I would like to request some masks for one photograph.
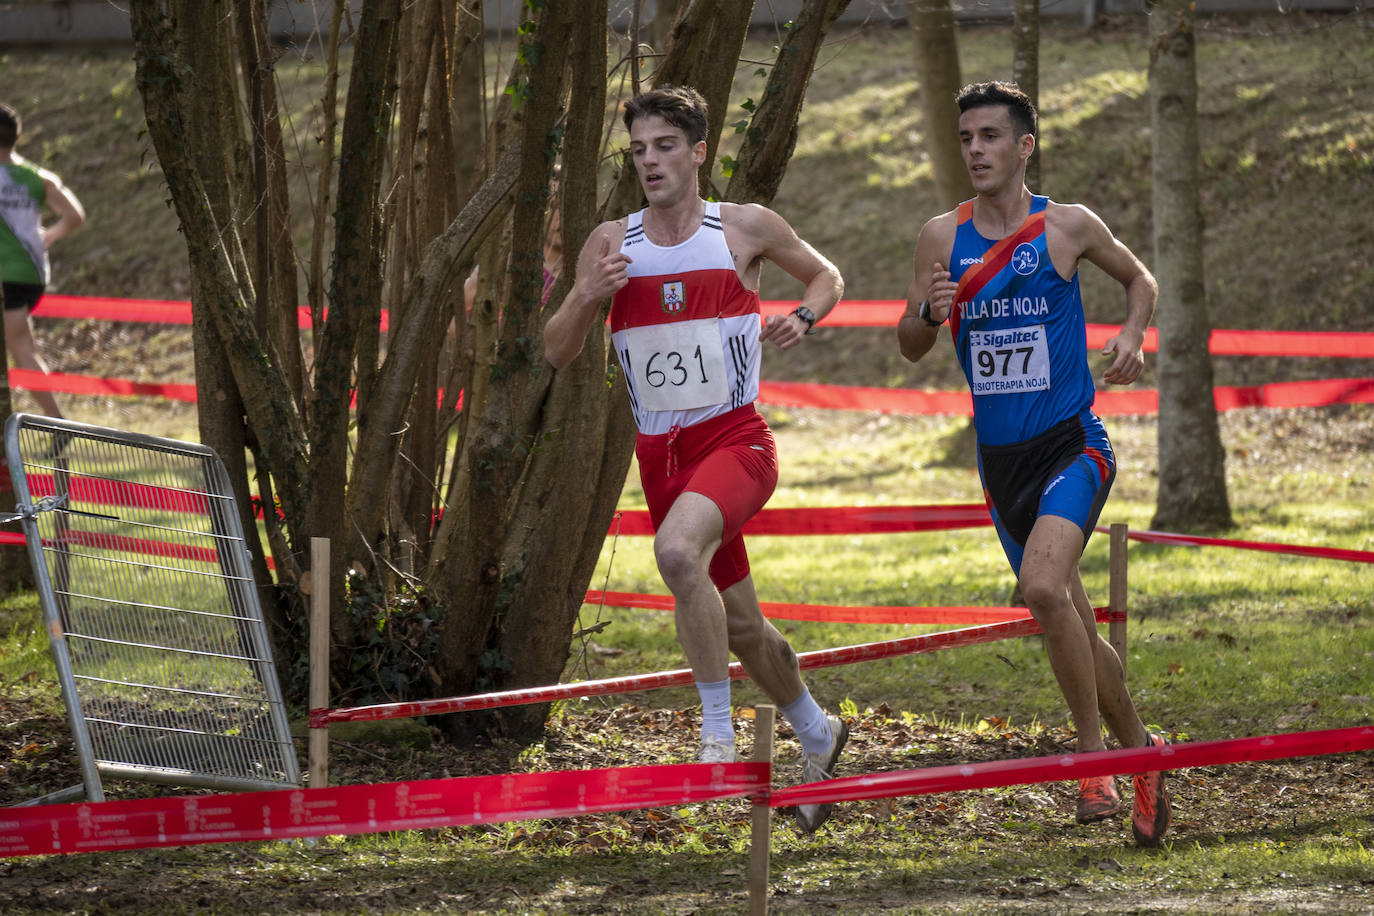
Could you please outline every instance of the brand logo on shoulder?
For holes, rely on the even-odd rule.
[[[1018,275],[1028,275],[1034,272],[1038,266],[1039,253],[1031,243],[1022,243],[1015,249],[1011,258],[1011,266]]]
[[[685,289],[682,281],[671,281],[663,283],[661,291],[661,303],[663,311],[669,313],[681,311],[685,306]]]
[[[983,264],[983,257],[966,257],[959,260],[959,267],[965,267],[976,264]]]

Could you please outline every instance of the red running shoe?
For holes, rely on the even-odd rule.
[[[1121,798],[1112,775],[1084,778],[1079,781],[1079,796],[1076,815],[1076,819],[1079,824],[1085,824],[1102,820],[1115,815],[1121,808]]]
[[[1169,827],[1171,815],[1170,802],[1165,783],[1166,772],[1161,770],[1134,775],[1134,798],[1132,824],[1134,836],[1138,845],[1145,847],[1154,847],[1159,845],[1162,837]],[[1149,746],[1163,746],[1168,743],[1163,736],[1151,733],[1147,737]]]

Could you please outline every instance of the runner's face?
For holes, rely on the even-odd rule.
[[[1017,139],[1009,109],[1004,105],[988,105],[971,109],[960,115],[959,132],[962,155],[975,191],[982,193],[999,189],[1015,181],[1021,164],[1029,156],[1033,146],[1033,139],[1028,133]]]
[[[697,197],[695,176],[705,157],[705,141],[690,144],[684,131],[670,124],[659,115],[636,118],[630,130],[630,148],[634,164],[646,197],[651,205],[665,207],[672,206],[688,196]]]

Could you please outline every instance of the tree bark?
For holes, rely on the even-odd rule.
[[[1040,7],[1040,0],[1014,0],[1013,57],[1012,78],[1028,96],[1038,111]],[[1040,171],[1041,155],[1038,141],[1026,167],[1025,182],[1030,191],[1038,193],[1041,188]]]
[[[361,437],[380,416],[371,411],[382,287],[381,181],[390,129],[395,88],[396,52],[402,7],[401,0],[364,0],[358,28],[341,139],[328,314],[319,337],[310,407],[309,516],[305,525],[310,531],[329,532],[338,540],[331,554],[330,581],[342,582],[351,561],[367,552],[345,510],[347,486],[349,421],[356,377],[357,431]],[[345,664],[353,636],[343,589],[331,589],[331,630],[335,664]]]
[[[657,0],[655,7],[655,13],[650,26],[649,43],[655,52],[660,54],[664,53],[670,41],[673,28],[686,0]]]
[[[962,84],[957,43],[956,25],[950,0],[912,0],[909,6],[909,24],[913,34],[925,135],[924,144],[930,156],[938,200],[942,208],[948,209],[973,196],[973,189],[963,161],[957,131],[958,111],[953,98]]]
[[[749,124],[724,196],[730,202],[771,202],[776,195],[797,140],[797,126],[810,75],[828,30],[849,5],[849,0],[812,0],[804,4],[782,44],[766,85]]]
[[[1158,447],[1159,473],[1157,504],[1151,527],[1175,530],[1192,527],[1227,527],[1232,525],[1225,478],[1225,453],[1220,438],[1213,392],[1213,377],[1208,344],[1210,334],[1203,267],[1203,240],[1198,174],[1197,93],[1193,14],[1189,0],[1161,0],[1150,12],[1149,94],[1152,120],[1152,163],[1155,260],[1160,291],[1158,307],[1159,352],[1157,362],[1159,397]]]
[[[754,4],[735,0],[696,0],[675,23],[668,55],[662,59],[653,77],[653,86],[686,85],[696,88],[708,101],[707,153],[699,174],[700,187],[705,194],[714,189],[713,175],[720,135],[728,113],[729,93],[752,15]]]
[[[129,9],[135,30],[138,83],[145,102],[150,133],[187,240],[191,269],[192,329],[201,440],[221,455],[229,474],[245,532],[254,530],[255,520],[244,449],[259,442],[254,430],[272,444],[273,455],[291,453],[291,429],[300,430],[289,404],[265,390],[254,402],[259,409],[256,424],[245,423],[249,408],[241,394],[240,377],[264,378],[272,373],[266,353],[251,331],[235,338],[229,328],[252,323],[247,304],[255,299],[238,232],[248,174],[248,149],[235,121],[222,115],[239,109],[233,76],[229,6],[224,0],[200,3],[139,1]],[[287,612],[271,582],[261,544],[251,537],[248,544],[266,618],[275,637],[281,638],[288,632]],[[273,546],[279,569],[289,577],[295,567],[285,543]],[[234,321],[220,325],[215,302],[234,315]]]

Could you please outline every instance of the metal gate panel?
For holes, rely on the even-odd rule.
[[[14,489],[81,767],[86,798],[101,800],[100,775],[219,789],[285,788],[299,785],[300,775],[236,504],[224,466],[210,447],[35,415],[14,414],[5,427],[6,448]]]

